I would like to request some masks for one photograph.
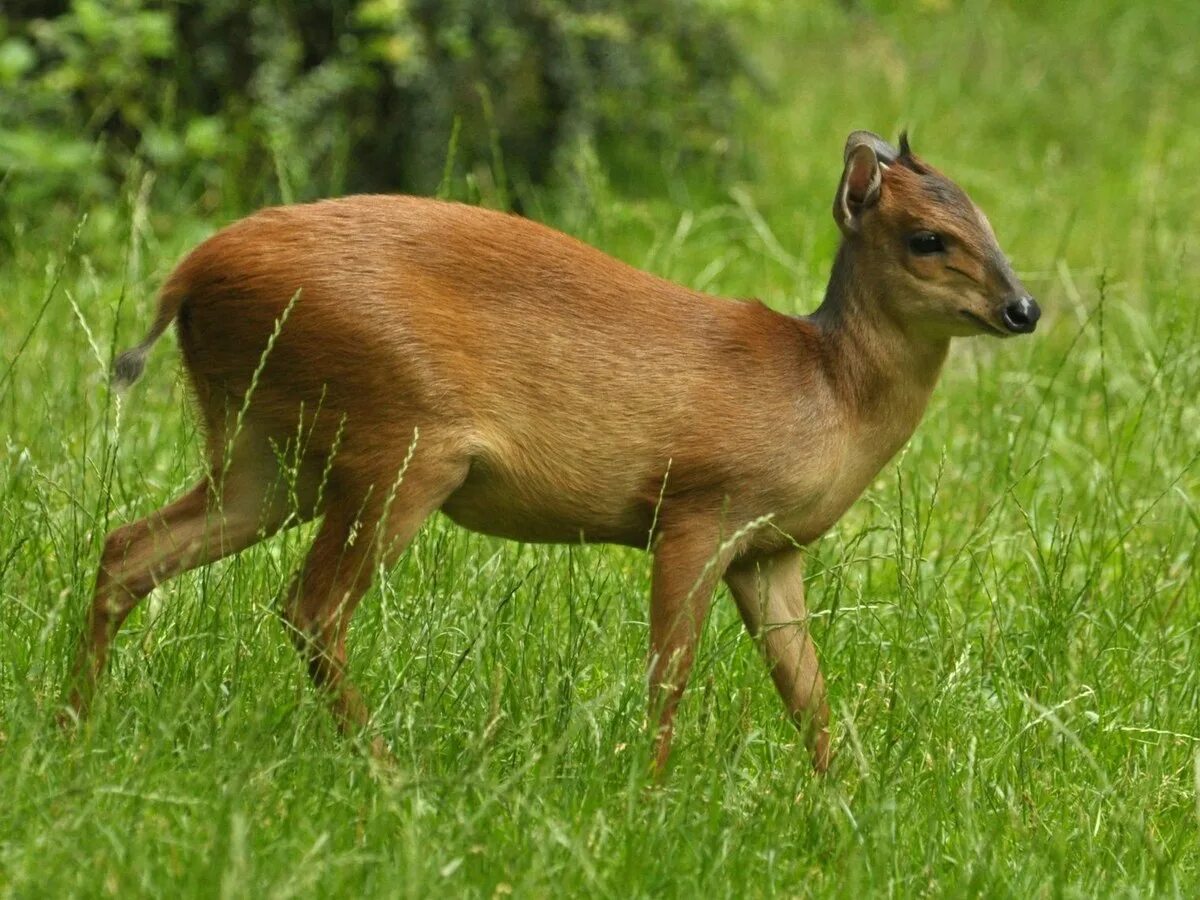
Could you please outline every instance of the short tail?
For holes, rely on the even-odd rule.
[[[186,296],[186,289],[177,273],[170,277],[160,292],[156,317],[153,325],[140,343],[118,355],[113,363],[112,380],[116,387],[125,388],[131,385],[141,376],[150,350],[178,315]]]

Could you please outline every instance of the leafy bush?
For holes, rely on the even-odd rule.
[[[263,4],[234,0],[166,4],[149,0],[72,0],[10,7],[0,22],[0,168],[8,173],[6,198],[112,190],[136,159],[143,159],[187,197],[240,207],[274,198],[288,199],[355,190],[436,191],[447,171],[466,176],[503,204],[513,187],[550,181],[576,149],[602,147],[625,157],[631,146],[644,157],[701,152],[719,158],[732,109],[732,82],[746,71],[723,9],[713,0],[334,0],[285,0]]]

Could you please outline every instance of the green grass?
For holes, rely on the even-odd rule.
[[[470,535],[436,519],[364,601],[351,634],[351,661],[401,762],[383,779],[336,734],[275,617],[274,603],[312,533],[301,529],[159,589],[122,631],[96,718],[72,741],[50,726],[105,530],[149,511],[195,479],[200,463],[176,354],[165,341],[134,392],[117,398],[105,387],[108,361],[145,330],[155,289],[181,252],[220,224],[178,214],[167,192],[153,187],[126,203],[10,214],[0,284],[0,884],[5,894],[296,896],[744,896],[775,895],[1194,896],[1200,886],[1200,581],[1193,572],[1200,538],[1200,179],[1200,69],[1192,4],[1019,6],[926,2],[918,12],[847,13],[832,3],[770,14],[757,63],[776,86],[770,99],[747,98],[741,139],[760,160],[754,179],[729,195],[697,190],[685,169],[665,172],[656,197],[617,196],[599,175],[542,202],[537,214],[632,262],[701,288],[805,312],[818,300],[836,239],[829,211],[847,131],[912,126],[915,148],[970,189],[1046,311],[1043,328],[1027,340],[961,342],[916,438],[812,554],[808,589],[835,715],[837,760],[829,778],[817,780],[727,596],[719,597],[682,712],[672,775],[658,790],[645,782],[650,741],[643,724],[648,568],[644,555],[612,548],[518,546]]]

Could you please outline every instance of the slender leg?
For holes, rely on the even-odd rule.
[[[711,605],[713,593],[732,552],[721,546],[718,529],[701,526],[693,530],[674,530],[661,532],[654,553],[650,623],[650,720],[657,725],[656,771],[660,774],[665,770],[671,747],[674,717],[693,665],[696,647]]]
[[[816,771],[825,772],[830,762],[829,713],[824,682],[810,632],[804,593],[802,552],[789,549],[768,558],[737,564],[725,576],[749,631],[758,638],[775,684],[796,725],[803,733]]]
[[[345,675],[347,659],[345,638],[353,612],[369,587],[377,566],[389,566],[403,551],[425,520],[462,481],[463,471],[446,469],[436,473],[409,471],[394,496],[387,497],[387,479],[381,479],[360,490],[336,490],[328,499],[326,517],[286,600],[282,614],[295,645],[307,663],[313,683],[328,696],[339,730],[347,734],[364,730],[369,722],[368,709],[357,687]],[[372,751],[383,758],[388,755],[381,738],[372,741]],[[386,485],[381,492],[374,488],[379,484]]]
[[[244,549],[279,529],[285,517],[278,509],[263,509],[261,485],[234,477],[226,485],[237,485],[240,490],[224,492],[228,503],[217,503],[209,481],[202,481],[178,499],[141,520],[114,530],[106,538],[87,623],[81,636],[67,686],[69,714],[63,722],[86,717],[96,693],[98,679],[104,670],[113,637],[136,605],[158,585],[179,574]]]

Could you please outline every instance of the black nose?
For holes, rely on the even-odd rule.
[[[1014,333],[1029,333],[1034,331],[1041,314],[1040,309],[1037,304],[1031,297],[1023,296],[1008,303],[1003,310],[1002,317],[1004,323],[1008,330]]]

